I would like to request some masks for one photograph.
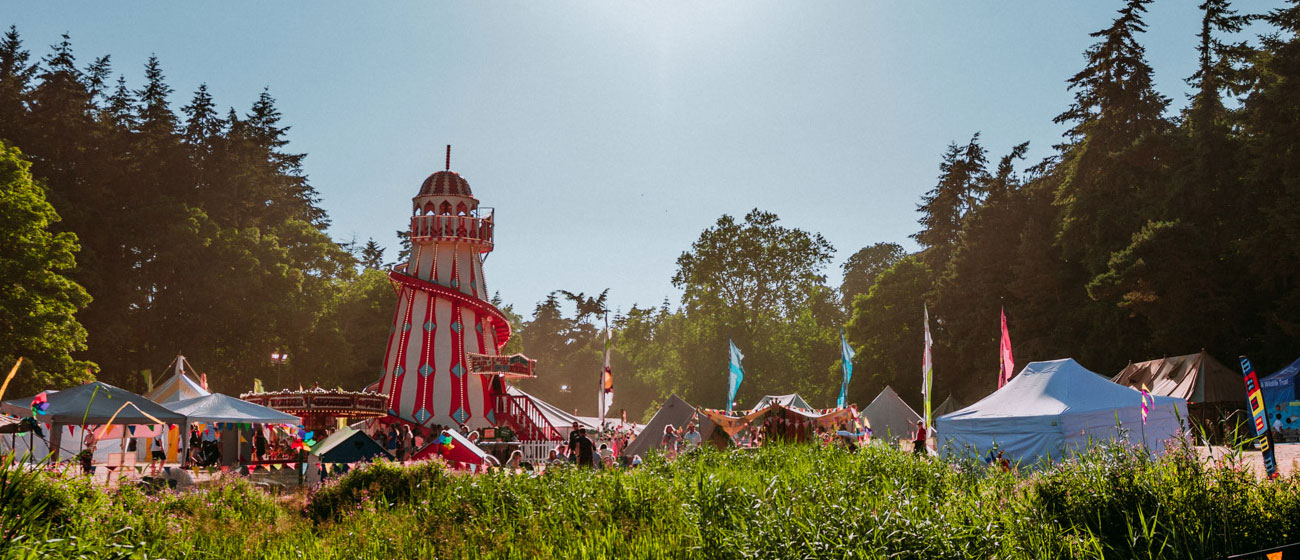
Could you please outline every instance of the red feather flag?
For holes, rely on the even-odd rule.
[[[1014,374],[1014,361],[1012,353],[1011,343],[1005,313],[1005,308],[1001,312],[1001,329],[1000,360],[1001,364],[998,385],[999,389],[1003,387],[1010,379]]]

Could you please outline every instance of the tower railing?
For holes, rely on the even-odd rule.
[[[410,230],[412,241],[446,240],[481,244],[484,251],[491,250],[493,243],[494,224],[491,215],[485,218],[470,216],[429,214],[412,217]]]
[[[497,393],[495,397],[496,412],[507,420],[517,432],[517,436],[521,441],[538,440],[559,441],[563,439],[558,431],[550,422],[535,403],[526,396]]]

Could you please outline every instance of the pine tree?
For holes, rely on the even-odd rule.
[[[213,140],[219,136],[223,125],[217,114],[212,96],[208,92],[207,84],[203,82],[195,92],[190,103],[182,108],[182,112],[187,116],[182,132],[182,141],[193,150],[205,154],[210,151]]]
[[[26,102],[31,83],[37,69],[34,65],[28,65],[29,52],[23,49],[20,37],[15,26],[11,26],[0,42],[0,140],[23,141],[18,135],[22,130],[27,111]]]
[[[361,265],[366,268],[379,270],[383,267],[383,256],[385,249],[381,246],[372,238],[367,241],[361,252]]]
[[[912,236],[924,249],[920,257],[930,271],[939,272],[945,267],[958,240],[964,218],[982,199],[987,178],[985,149],[979,144],[980,133],[976,132],[965,147],[954,143],[949,146],[940,165],[941,172],[938,184],[923,196],[922,202],[918,208],[922,215],[919,221],[923,230]]]
[[[1162,115],[1169,101],[1154,90],[1152,72],[1136,36],[1146,30],[1142,17],[1150,0],[1129,0],[1109,27],[1090,35],[1101,39],[1086,51],[1087,66],[1068,81],[1076,99],[1070,108],[1055,118],[1055,122],[1069,124],[1062,162],[1065,172],[1055,200],[1062,209],[1061,229],[1058,238],[1067,259],[1081,263],[1089,277],[1103,272],[1112,252],[1127,246],[1131,235],[1145,222],[1143,209],[1163,200],[1159,173],[1167,159],[1160,136],[1170,127]]]
[[[146,139],[157,141],[173,136],[176,128],[176,116],[170,109],[168,97],[174,90],[166,84],[160,62],[156,55],[151,55],[146,64],[145,70],[146,86],[134,92],[139,104],[138,109],[139,130]]]

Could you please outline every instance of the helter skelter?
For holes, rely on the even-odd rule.
[[[533,376],[534,362],[521,355],[503,356],[498,353],[511,336],[511,326],[505,315],[489,302],[482,261],[493,248],[494,215],[490,209],[480,207],[466,180],[450,169],[450,149],[448,145],[446,169],[430,174],[413,200],[413,213],[410,224],[410,258],[388,272],[398,299],[386,350],[383,376],[376,389],[387,397],[388,416],[420,426],[465,424],[473,428],[508,424],[524,439],[553,439],[556,432],[527,398],[507,393],[507,379]]]

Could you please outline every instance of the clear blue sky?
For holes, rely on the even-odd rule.
[[[1112,21],[1119,1],[793,1],[488,2],[2,2],[0,25],[15,24],[37,58],[66,31],[83,65],[95,56],[111,53],[116,70],[137,86],[150,53],[160,56],[178,109],[204,81],[220,104],[244,111],[267,86],[284,114],[293,150],[310,154],[304,165],[340,240],[376,238],[395,257],[395,230],[406,227],[411,199],[426,175],[443,167],[443,145],[453,144],[452,168],[467,178],[482,204],[497,208],[497,249],[486,263],[488,287],[525,314],[551,289],[596,292],[609,286],[615,306],[651,305],[680,296],[670,283],[677,256],[723,213],[740,216],[755,206],[778,214],[785,225],[820,232],[838,249],[829,280],[838,286],[840,263],[859,248],[882,240],[912,245],[918,198],[935,183],[939,156],[948,143],[981,131],[993,161],[1017,142],[1031,141],[1031,161],[1046,156],[1063,129],[1050,121],[1071,102],[1065,80],[1081,68],[1090,33]],[[1193,0],[1164,0],[1151,6],[1145,43],[1160,89],[1181,109],[1194,64],[1199,15]],[[1238,1],[1242,12],[1264,12],[1278,1]]]

